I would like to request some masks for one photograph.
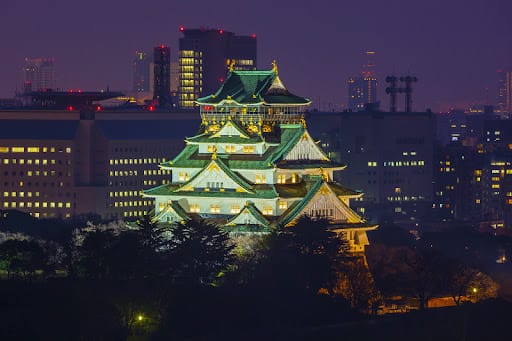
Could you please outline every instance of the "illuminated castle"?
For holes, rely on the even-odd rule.
[[[368,224],[348,206],[350,199],[361,197],[361,193],[345,188],[332,181],[334,171],[343,170],[345,166],[332,162],[308,133],[304,116],[305,109],[311,104],[310,100],[290,93],[279,79],[277,66],[274,62],[272,70],[264,71],[235,71],[232,64],[226,80],[215,94],[198,99],[202,120],[200,134],[186,139],[186,147],[171,161],[160,164],[161,169],[172,171],[172,183],[146,190],[144,195],[155,199],[154,220],[163,223],[185,222],[191,219],[203,219],[223,227],[231,233],[265,233],[278,226],[288,227],[294,224],[301,215],[326,218],[331,222],[333,231],[343,233],[353,252],[361,252],[368,243],[366,231],[377,228]]]

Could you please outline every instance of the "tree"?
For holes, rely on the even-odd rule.
[[[18,240],[12,239],[0,244],[0,258],[5,265],[8,276],[14,275],[23,277],[34,276],[37,270],[44,270],[47,268],[48,260],[48,255],[38,242],[31,240]]]
[[[444,265],[445,272],[442,277],[446,283],[445,287],[453,298],[454,302],[457,306],[461,303],[462,299],[467,295],[475,278],[478,273],[478,270],[469,267],[459,262],[455,261],[447,261]]]
[[[340,295],[348,301],[351,305],[351,306],[359,311],[366,313],[376,314],[377,309],[382,300],[382,296],[377,289],[373,278],[365,261],[364,257],[352,257],[344,260],[339,268],[338,277],[338,284],[334,291],[335,293]]]
[[[182,225],[177,225],[172,228],[170,232],[171,236],[165,244],[167,250],[167,254],[171,268],[167,271],[173,281],[184,284],[197,284],[201,285],[212,284],[222,271],[226,270],[232,262],[233,258],[231,253],[234,247],[230,241],[228,234],[217,227],[202,221],[195,221],[191,220]]]

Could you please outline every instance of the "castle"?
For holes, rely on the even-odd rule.
[[[186,138],[186,146],[173,160],[160,164],[161,169],[172,171],[171,183],[145,190],[143,195],[155,199],[154,221],[171,224],[185,222],[191,219],[202,219],[222,227],[232,234],[255,234],[268,233],[272,228],[292,226],[301,215],[328,219],[332,230],[347,239],[351,252],[363,252],[368,242],[366,231],[376,229],[377,225],[370,225],[349,206],[350,200],[362,196],[359,192],[348,189],[333,181],[333,172],[343,170],[346,166],[332,162],[308,133],[304,114],[311,100],[290,93],[279,78],[277,66],[274,61],[272,70],[236,71],[231,64],[228,76],[216,93],[197,100],[202,120],[199,135]]]

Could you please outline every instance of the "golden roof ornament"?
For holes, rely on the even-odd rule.
[[[278,74],[278,67],[275,59],[274,61],[273,59],[272,64],[272,70],[277,76]]]
[[[321,167],[320,166],[320,171],[319,171],[321,176],[324,181],[328,182],[329,180],[327,172],[325,172],[325,170]]]
[[[235,68],[234,69],[235,65],[235,61],[236,63],[235,59],[232,59],[229,63],[229,72],[233,72]]]
[[[218,159],[217,158],[217,147],[215,144],[213,147],[213,151],[211,159],[214,160]]]

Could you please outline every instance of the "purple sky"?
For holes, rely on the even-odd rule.
[[[109,85],[111,90],[125,90],[131,87],[131,62],[135,49],[147,49],[159,43],[169,44],[175,58],[180,25],[190,28],[205,27],[226,29],[241,35],[256,33],[258,37],[259,68],[270,68],[271,59],[277,59],[282,81],[294,93],[311,98],[316,106],[338,109],[347,102],[346,78],[359,72],[366,50],[377,50],[376,64],[380,79],[379,96],[384,109],[388,108],[388,99],[384,92],[386,75],[412,73],[420,79],[414,88],[414,107],[419,110],[429,107],[436,111],[472,103],[496,102],[496,68],[512,69],[512,0],[369,0],[365,1],[289,0],[232,1],[112,0],[65,1],[61,0],[3,0],[0,9],[0,77],[0,97],[11,97],[21,82],[21,68],[24,57],[50,56],[56,58],[57,84],[60,88],[81,88],[85,90],[98,90]]]

